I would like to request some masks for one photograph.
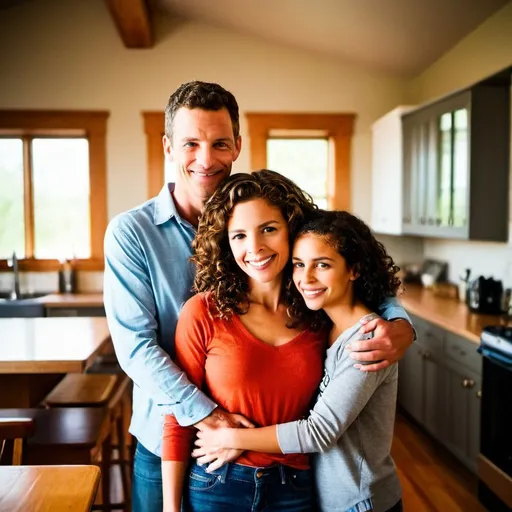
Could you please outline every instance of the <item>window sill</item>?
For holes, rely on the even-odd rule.
[[[22,259],[18,260],[19,270],[22,271],[48,272],[49,271],[58,271],[61,265],[57,259],[35,259],[31,258],[29,259]],[[104,263],[103,259],[77,259],[74,264],[74,268],[79,271],[104,271]],[[0,258],[0,271],[12,271],[12,268],[8,266],[7,260],[3,259],[2,261]]]

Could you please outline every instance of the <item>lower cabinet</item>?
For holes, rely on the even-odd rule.
[[[410,315],[415,327],[418,338],[399,364],[399,380],[398,401],[401,407],[471,470],[476,473],[479,448],[481,383],[481,358],[477,352],[475,343],[446,331],[417,317]]]

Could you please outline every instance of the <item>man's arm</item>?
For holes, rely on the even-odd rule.
[[[372,339],[353,342],[350,347],[352,351],[351,357],[358,363],[373,363],[371,364],[356,364],[356,368],[362,371],[375,371],[383,369],[400,360],[415,339],[415,333],[410,319],[405,310],[395,297],[386,299],[376,312],[382,317],[368,322],[361,328],[360,333],[368,333],[373,331],[374,335]]]
[[[157,343],[157,314],[149,272],[144,255],[137,238],[128,225],[124,225],[118,218],[110,223],[105,236],[105,254],[104,299],[108,323],[117,357],[122,368],[136,385],[150,393],[156,403],[175,405],[161,412],[173,412],[181,425],[191,425],[204,419],[215,409],[216,404],[206,396],[188,379],[186,374],[174,363],[170,357]]]

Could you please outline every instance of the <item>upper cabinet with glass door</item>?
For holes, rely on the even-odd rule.
[[[477,240],[506,241],[508,236],[508,206],[510,127],[510,87],[499,83],[483,83],[445,99],[416,110],[403,116],[404,172],[403,233],[427,236]]]

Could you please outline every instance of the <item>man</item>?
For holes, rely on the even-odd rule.
[[[163,414],[173,413],[180,424],[214,428],[225,425],[248,425],[244,418],[224,411],[187,380],[187,376],[173,363],[174,334],[180,307],[191,295],[194,270],[189,260],[192,253],[191,245],[203,203],[211,196],[221,181],[230,174],[233,162],[238,158],[241,148],[238,105],[233,95],[218,85],[194,81],[181,86],[171,95],[165,111],[164,154],[176,164],[176,183],[165,185],[158,196],[137,207],[114,218],[110,223],[105,236],[105,278],[104,285],[105,307],[116,354],[123,369],[134,381],[133,412],[130,430],[137,439],[133,486],[133,511],[162,511],[161,450]],[[377,370],[401,358],[412,341],[413,332],[404,310],[398,304],[388,317],[400,319],[395,322],[375,321],[366,326],[367,331],[375,329],[374,338],[353,346],[354,358],[364,361],[382,361],[365,367],[366,370]]]

